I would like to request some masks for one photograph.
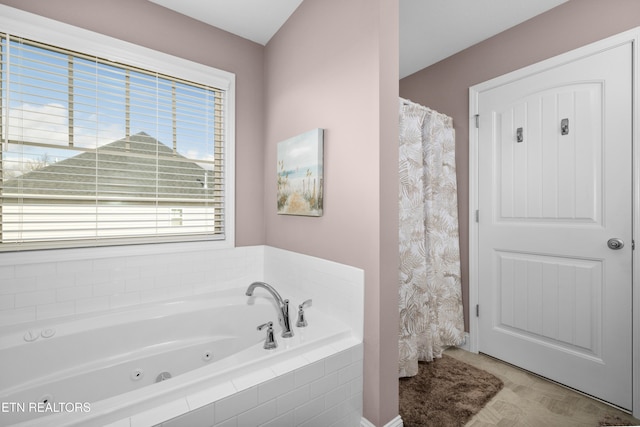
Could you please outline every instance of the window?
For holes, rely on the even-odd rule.
[[[5,32],[0,35],[1,106],[0,111],[0,251],[47,248],[197,240],[223,240],[228,237],[230,192],[228,187],[230,142],[229,121],[229,77],[220,85],[213,85],[152,67],[140,66],[145,60],[136,55],[134,64],[107,59]],[[160,62],[151,57],[149,63],[163,63],[165,55],[155,52]],[[187,69],[199,64],[185,64]],[[172,65],[173,71],[184,71]]]
[[[173,227],[182,226],[183,222],[182,221],[182,209],[180,209],[172,208],[171,211],[170,215],[171,225]]]

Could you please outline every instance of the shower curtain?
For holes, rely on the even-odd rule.
[[[464,326],[461,290],[457,207],[457,192],[455,162],[455,136],[451,118],[425,107],[400,98],[400,135],[399,158],[400,191],[399,200],[399,240],[400,244],[399,301],[400,320],[399,343],[399,377],[415,376],[418,372],[418,361],[430,361],[441,356],[445,347],[462,344],[464,337]]]

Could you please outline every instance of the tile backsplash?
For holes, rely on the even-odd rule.
[[[319,307],[353,327],[355,335],[362,338],[363,316],[364,270],[318,258],[267,246],[255,246],[224,249],[210,249],[204,244],[171,245],[105,248],[0,254],[0,327],[73,315],[114,309],[238,287],[242,288],[257,280],[265,281],[273,285],[284,297],[291,300],[291,317],[294,322],[298,304],[307,299],[313,299],[313,307]]]
[[[135,251],[110,248],[98,248],[41,253],[0,254],[0,326],[4,326],[44,319],[105,310],[192,295],[240,286],[262,278],[263,272],[264,246],[206,250],[206,245],[175,246],[176,250],[156,250],[150,254],[140,247]]]
[[[265,250],[265,281],[273,285],[279,290],[283,297],[291,299],[291,315],[293,320],[297,312],[297,305],[308,299],[312,299],[312,307],[319,307],[326,313],[338,319],[351,326],[356,337],[363,340],[364,308],[364,271],[358,268],[318,258],[267,246]]]

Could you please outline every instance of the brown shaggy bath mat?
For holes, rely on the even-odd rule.
[[[400,379],[400,414],[405,427],[444,427],[463,426],[474,415],[496,394],[502,389],[503,385],[502,381],[493,375],[444,354],[441,359],[437,359],[432,362],[419,362],[419,374],[413,377]]]
[[[638,424],[630,420],[624,419],[617,415],[606,415],[599,423],[600,426],[635,426]]]

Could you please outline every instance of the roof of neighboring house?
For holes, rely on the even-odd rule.
[[[141,132],[128,138],[124,138],[102,146],[94,151],[88,151],[29,172],[4,182],[3,189],[4,194],[21,192],[26,195],[56,195],[94,197],[117,198],[135,198],[156,197],[201,198],[214,195],[213,174],[192,161],[175,152],[169,147],[145,133]]]

